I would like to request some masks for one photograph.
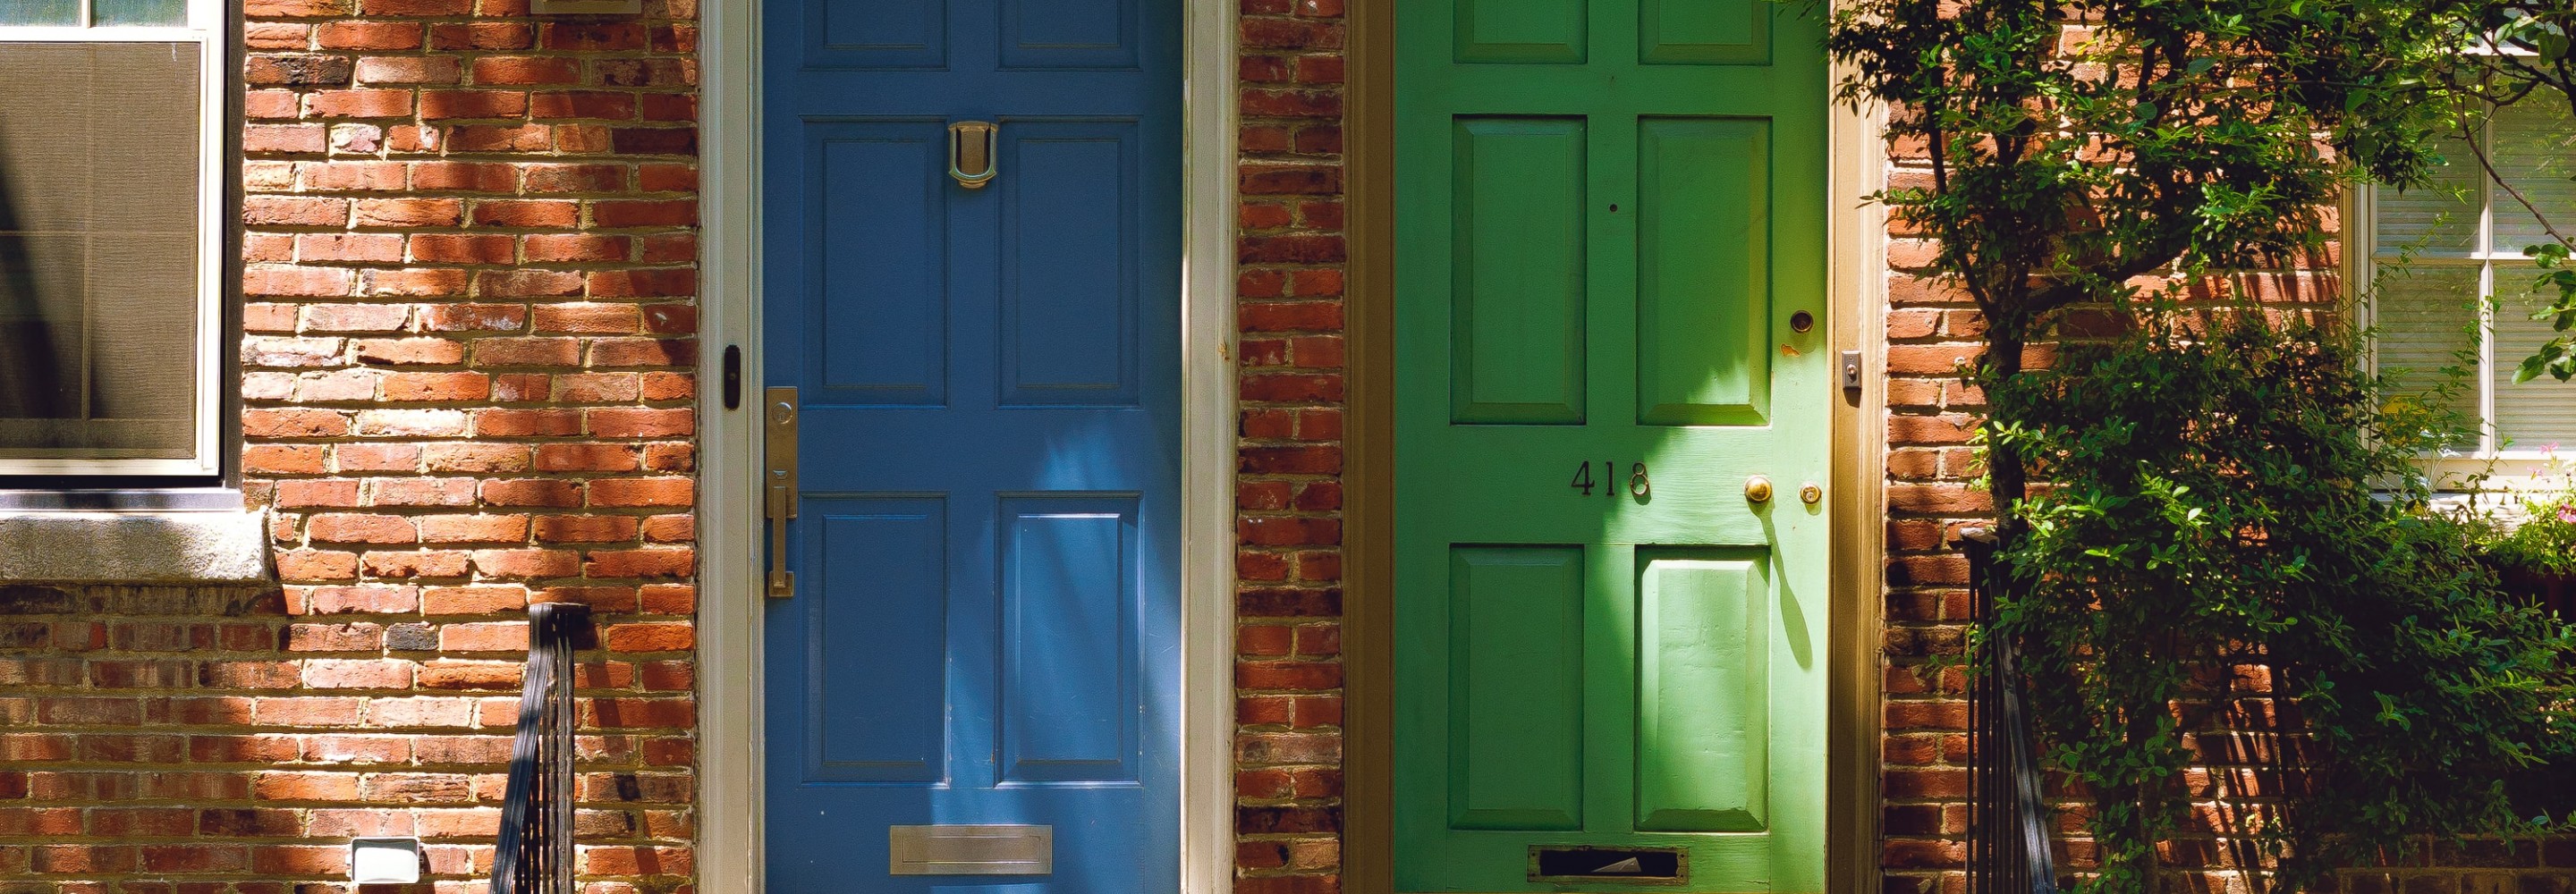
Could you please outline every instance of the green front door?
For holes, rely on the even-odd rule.
[[[1831,454],[1824,266],[1827,79],[1815,21],[1771,0],[1405,0],[1397,9],[1396,880],[1399,891],[1821,891],[1824,873],[1828,548],[1823,495]],[[1747,495],[1755,477],[1769,482],[1767,501]]]

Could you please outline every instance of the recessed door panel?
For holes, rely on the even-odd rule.
[[[1140,716],[1136,617],[1143,608],[1136,592],[1135,499],[1124,496],[1078,497],[1006,496],[1002,514],[1007,527],[1002,555],[1003,677],[1000,711],[1005,782],[1133,782]]]
[[[1765,421],[1769,399],[1769,235],[1767,123],[1759,120],[1703,118],[1647,118],[1638,123],[1636,342],[1639,423],[1651,425],[1755,425]]]
[[[1640,830],[1683,832],[1762,832],[1766,827],[1769,698],[1767,576],[1759,553],[1674,549],[1640,550],[1638,558],[1638,726],[1636,750],[1636,827]]]
[[[1579,828],[1582,809],[1583,611],[1583,553],[1579,547],[1461,547],[1453,549],[1450,571],[1448,696],[1449,808],[1451,828],[1553,830]]]
[[[1455,124],[1453,201],[1456,212],[1451,273],[1454,421],[1461,423],[1581,423],[1586,399],[1586,262],[1583,209],[1587,176],[1584,121],[1573,118],[1462,118]]]

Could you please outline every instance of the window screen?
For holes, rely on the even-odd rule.
[[[212,346],[217,271],[207,122],[209,50],[204,34],[184,27],[185,6],[168,0],[95,0],[89,8],[64,0],[0,0],[0,472],[188,474],[213,471]]]

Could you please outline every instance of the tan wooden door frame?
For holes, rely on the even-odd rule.
[[[1350,216],[1346,336],[1350,398],[1346,434],[1344,629],[1345,692],[1343,890],[1352,894],[1393,894],[1393,606],[1394,184],[1394,0],[1351,0],[1347,8],[1346,181]],[[1837,106],[1831,116],[1827,274],[1832,294],[1825,323],[1836,351],[1859,352],[1861,389],[1832,394],[1833,443],[1831,596],[1840,626],[1831,632],[1827,889],[1835,894],[1875,891],[1878,870],[1879,742],[1886,441],[1883,381],[1886,231],[1881,210],[1863,199],[1885,182],[1886,156],[1877,113]]]

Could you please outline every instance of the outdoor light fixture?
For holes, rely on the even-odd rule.
[[[421,845],[416,837],[361,837],[350,840],[350,854],[351,880],[357,884],[411,884],[420,881]]]

